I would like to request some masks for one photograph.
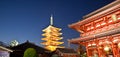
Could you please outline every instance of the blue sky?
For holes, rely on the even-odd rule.
[[[26,41],[27,40],[41,46],[43,46],[39,43],[42,42],[41,39],[42,38],[41,34],[43,33],[42,30],[47,27],[50,23],[49,22],[51,14],[53,14],[54,20],[54,26],[61,28],[63,30],[61,31],[63,34],[63,39],[62,41],[66,42],[63,45],[67,47],[67,39],[70,39],[79,37],[79,33],[76,31],[68,27],[68,25],[76,22],[82,19],[82,15],[83,16],[111,2],[115,0],[112,0],[79,0],[0,0],[0,41],[2,41],[6,43],[10,43],[10,41],[15,40],[19,41],[19,43],[22,43]]]

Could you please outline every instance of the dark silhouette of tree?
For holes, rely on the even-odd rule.
[[[24,56],[22,57],[38,57],[38,56],[35,49],[33,48],[29,48],[25,50],[27,51],[24,52]]]

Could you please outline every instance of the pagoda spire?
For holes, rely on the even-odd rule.
[[[50,21],[50,25],[53,25],[53,15],[51,13]]]

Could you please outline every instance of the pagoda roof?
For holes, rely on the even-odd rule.
[[[56,33],[52,32],[54,33],[46,33],[42,34],[42,36],[46,36],[50,35],[59,36],[63,34],[61,33]]]
[[[63,37],[54,37],[56,38],[52,37],[48,38],[47,37],[45,38],[40,39],[43,40],[54,40],[55,41],[63,39]]]
[[[56,45],[54,46],[59,45],[65,43],[63,42],[53,41],[49,41],[47,42],[43,42],[40,44],[47,45],[51,45],[53,46]]]
[[[116,0],[111,3],[99,9],[88,14],[84,16],[83,15],[83,19],[75,23],[68,25],[70,28],[76,29],[75,26],[78,27],[87,23],[91,22],[98,19],[99,18],[103,17],[104,16],[112,13],[116,11],[120,10],[120,0]],[[79,25],[80,26],[78,26],[78,25]]]
[[[56,27],[52,25],[49,25],[48,27],[41,31],[43,31],[44,32],[51,29],[51,28],[57,30],[61,31],[60,30],[62,29]]]

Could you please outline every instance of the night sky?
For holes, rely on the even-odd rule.
[[[19,43],[23,43],[27,41],[25,40],[29,40],[29,41],[41,46],[43,46],[39,43],[44,41],[40,41],[42,40],[40,39],[44,37],[40,35],[43,33],[42,30],[47,27],[50,23],[50,18],[51,14],[53,14],[54,20],[54,26],[61,28],[63,30],[61,31],[63,34],[63,39],[62,41],[66,42],[63,45],[67,47],[67,39],[70,39],[79,37],[79,33],[76,31],[68,27],[68,25],[76,22],[82,19],[82,15],[83,16],[106,5],[115,0],[0,0],[0,41],[1,41],[8,44],[10,41],[15,40],[19,41]]]

